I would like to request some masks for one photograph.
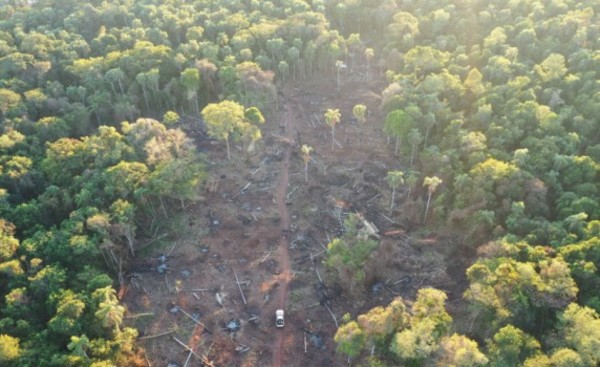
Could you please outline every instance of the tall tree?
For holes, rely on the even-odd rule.
[[[436,176],[431,176],[433,177],[425,177],[424,179],[423,186],[427,186],[428,188],[428,196],[425,213],[424,216],[424,223],[426,222],[431,198],[433,194],[436,190],[438,186],[442,183],[442,180]]]
[[[413,120],[411,116],[402,110],[392,110],[386,117],[384,124],[384,133],[392,136],[396,139],[394,151],[397,155],[401,140],[407,135],[411,128],[413,124]]]
[[[230,147],[230,139],[238,139],[247,134],[250,130],[254,130],[256,126],[252,124],[248,117],[260,120],[258,113],[254,109],[244,110],[244,107],[236,102],[226,100],[221,102],[208,104],[203,110],[201,114],[206,124],[209,135],[225,142],[227,150],[227,157],[231,160]],[[247,116],[246,111],[249,111]]]
[[[341,76],[341,71],[346,69],[347,66],[346,65],[343,61],[339,60],[338,59],[335,63],[336,70],[337,76],[337,89],[339,93],[340,88]]]
[[[417,129],[411,129],[407,136],[407,139],[411,146],[411,150],[410,165],[412,168],[415,152],[416,149],[423,140],[423,138],[419,130]]]
[[[365,78],[367,81],[369,77],[370,63],[373,58],[374,58],[375,54],[374,50],[371,48],[366,48],[364,52],[364,55],[367,63],[366,68],[366,74]]]
[[[116,295],[115,289],[109,286],[95,290],[93,295],[98,301],[98,308],[95,314],[96,317],[104,327],[111,330],[120,331],[120,329],[125,311],[124,307],[120,305]]]
[[[301,147],[302,158],[305,166],[305,181],[308,182],[308,164],[310,160],[310,153],[312,152],[313,148],[305,144]]]
[[[341,115],[339,109],[329,109],[324,113],[325,121],[326,119],[326,124],[331,127],[332,131],[332,151],[335,150],[335,127],[340,121]]]
[[[418,181],[420,173],[416,171],[411,171],[408,172],[408,174],[406,180],[408,187],[407,199],[410,199],[410,197],[412,190],[416,188],[416,185]]]
[[[200,74],[198,69],[194,68],[187,68],[181,73],[180,78],[181,84],[185,87],[188,101],[190,101],[197,114],[199,114],[198,99],[198,91],[200,80]]]
[[[386,176],[386,180],[388,184],[392,189],[392,194],[390,202],[390,211],[393,211],[395,199],[395,192],[398,187],[404,183],[404,173],[401,171],[389,171]]]
[[[358,104],[353,107],[352,111],[353,115],[357,120],[359,124],[359,132],[361,129],[360,125],[364,124],[364,123],[366,119],[366,114],[367,108],[364,104]],[[362,144],[362,141],[361,136],[364,134],[360,133],[359,134],[359,144],[363,145]]]

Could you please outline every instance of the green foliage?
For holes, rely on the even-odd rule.
[[[351,358],[356,357],[364,346],[365,338],[363,331],[359,328],[357,323],[353,321],[348,323],[341,326],[336,333],[334,339],[338,345],[338,350],[346,355]]]
[[[507,325],[499,330],[488,343],[488,355],[490,359],[490,365],[496,367],[506,367],[510,366],[521,365],[526,359],[539,353],[541,348],[540,344],[536,339],[525,333],[521,330],[511,325]]]
[[[209,135],[226,143],[228,159],[231,159],[230,150],[230,140],[237,141],[243,136],[256,131],[255,126],[251,123],[263,123],[264,119],[258,109],[254,107],[245,110],[244,107],[236,102],[226,100],[219,103],[207,105],[202,111],[202,116],[206,124]],[[257,137],[259,139],[260,133]]]
[[[442,356],[437,365],[463,367],[488,366],[488,358],[480,351],[476,342],[464,336],[455,334],[445,339],[441,342]]]
[[[361,218],[356,214],[350,214],[344,222],[344,235],[331,241],[327,247],[327,257],[324,262],[330,272],[334,275],[334,279],[342,285],[349,293],[358,292],[364,290],[366,274],[364,269],[373,252],[378,246],[378,242],[370,238],[368,230],[362,226]]]
[[[489,250],[495,252],[497,257],[486,260],[481,260],[468,269],[467,273],[470,283],[469,289],[465,292],[465,296],[479,311],[485,311],[496,326],[503,325],[507,322],[522,326],[525,330],[539,330],[539,322],[548,316],[547,312],[554,312],[568,305],[577,295],[578,289],[566,262],[560,257],[552,258],[541,249],[528,248],[524,243],[514,245],[503,241],[490,245]],[[513,260],[511,256],[522,260]]]
[[[559,319],[559,330],[566,346],[571,348],[577,352],[577,356],[561,356],[561,360],[581,360],[578,364],[588,366],[597,365],[600,361],[600,351],[597,346],[600,345],[600,317],[597,312],[589,308],[572,303],[566,309]]]
[[[341,115],[339,109],[327,109],[327,110],[324,114],[324,116],[326,123],[330,128],[331,126],[332,136],[332,152],[335,148],[335,127],[340,121]]]
[[[19,339],[5,334],[0,334],[0,362],[9,362],[13,361],[18,358],[21,354],[20,346],[19,343]]]
[[[4,352],[0,364],[34,365],[126,365],[119,353],[127,354],[135,333],[121,327],[110,297],[90,303],[93,291],[112,285],[107,273],[116,269],[101,243],[109,244],[115,255],[127,261],[134,251],[133,239],[146,227],[137,225],[158,206],[167,211],[197,197],[196,185],[204,178],[203,162],[181,130],[166,128],[187,123],[174,112],[199,114],[207,103],[230,100],[266,111],[278,102],[274,74],[294,79],[335,72],[335,64],[349,56],[367,68],[357,67],[369,82],[385,73],[389,85],[381,92],[385,134],[394,138],[401,165],[409,161],[413,172],[421,172],[428,195],[425,221],[436,186],[434,177],[445,183],[444,192],[434,198],[435,223],[465,234],[464,242],[475,247],[505,234],[510,241],[492,242],[482,248],[482,259],[470,268],[468,296],[475,311],[490,323],[489,361],[494,365],[567,366],[598,364],[593,329],[597,315],[568,305],[574,302],[600,310],[600,301],[594,291],[600,287],[598,244],[600,209],[598,121],[600,115],[598,5],[595,1],[422,2],[372,1],[257,2],[213,1],[161,2],[142,0],[130,6],[108,2],[9,2],[0,9],[0,213],[0,335],[14,353]],[[462,337],[432,337],[427,316],[423,325],[404,326],[408,339],[399,342],[397,355],[412,355],[401,363],[472,365],[485,363],[471,342]],[[259,110],[243,109],[206,127],[210,135],[228,144],[240,140],[251,150],[259,138],[263,117]],[[369,242],[343,237],[336,244],[336,261],[349,269],[363,262],[354,252],[368,260]],[[374,337],[364,336],[364,348],[394,339],[373,320]],[[411,198],[421,194],[417,173],[405,175]],[[328,119],[335,148],[335,127],[341,116]],[[521,328],[545,343],[538,349],[533,342]],[[376,311],[372,319],[387,319],[387,312]],[[361,276],[364,266],[347,277]],[[138,119],[141,114],[164,120]],[[102,302],[102,318],[95,320]],[[352,111],[359,121],[364,113]]]
[[[421,365],[428,361],[435,365],[462,366],[482,366],[488,364],[488,359],[479,349],[477,343],[464,336],[456,334],[448,337],[448,332],[452,322],[451,318],[445,309],[446,296],[444,292],[430,288],[419,289],[417,298],[412,307],[408,307],[401,298],[396,298],[386,307],[376,307],[357,317],[357,321],[351,321],[344,317],[346,323],[339,328],[334,339],[338,345],[338,350],[352,358],[360,356],[362,352],[371,350],[371,357],[367,359],[369,365],[384,365],[378,358],[380,356],[392,356],[403,365]],[[372,355],[377,350],[378,356]]]
[[[411,116],[402,110],[394,110],[389,113],[386,117],[384,125],[384,133],[393,137],[396,138],[396,146],[395,150],[397,153],[399,142],[404,139],[412,127],[414,122]]]

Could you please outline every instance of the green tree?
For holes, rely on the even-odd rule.
[[[378,242],[370,238],[370,234],[367,228],[359,228],[360,218],[357,214],[350,214],[343,223],[345,231],[343,237],[334,239],[327,245],[327,257],[324,262],[330,272],[333,276],[333,280],[338,283],[352,294],[362,290],[365,285],[366,274],[365,269],[365,265],[370,258],[373,252],[378,246]]]
[[[230,150],[230,139],[237,140],[253,126],[248,120],[243,106],[233,101],[226,100],[219,103],[212,103],[207,105],[202,111],[202,116],[207,126],[208,134],[213,137],[226,142],[227,154],[228,159],[231,159]],[[253,112],[251,116],[257,116]]]
[[[120,305],[117,298],[115,289],[109,286],[95,290],[92,296],[99,302],[97,310],[95,313],[96,318],[99,320],[104,327],[111,330],[120,331],[120,329],[125,311],[124,307]]]
[[[187,95],[187,99],[195,110],[197,115],[199,113],[198,98],[198,92],[200,80],[200,73],[198,69],[194,68],[186,68],[181,74],[180,79],[182,84],[186,90]]]
[[[418,129],[411,129],[409,133],[407,135],[407,141],[410,143],[411,147],[410,165],[412,168],[415,152],[420,143],[423,141],[423,137]]]
[[[305,144],[301,147],[302,158],[305,166],[305,181],[308,182],[308,164],[311,158],[310,155],[313,149],[313,148]]]
[[[71,342],[67,345],[67,349],[72,352],[73,355],[82,359],[86,360],[90,359],[87,354],[87,351],[90,347],[90,341],[85,334],[80,336],[71,336]]]
[[[583,363],[580,365],[591,366],[600,364],[600,348],[597,347],[600,345],[600,317],[595,310],[572,303],[566,309],[559,319],[559,326],[560,334],[563,338],[565,344],[575,350],[579,355]]]
[[[416,188],[417,181],[418,183],[420,173],[416,171],[409,171],[407,176],[406,178],[406,182],[408,186],[408,190],[407,197],[409,200],[411,192]]]
[[[389,341],[389,337],[394,333],[403,329],[409,325],[410,316],[402,299],[398,297],[393,300],[387,307],[376,307],[370,310],[366,314],[362,314],[357,317],[357,321],[361,329],[364,333],[366,342],[366,346],[370,346],[373,355],[373,349],[377,346],[384,346]]]
[[[21,102],[21,96],[11,90],[3,88],[0,88],[0,111],[2,114],[3,121],[9,111],[17,107]]]
[[[562,78],[566,74],[568,70],[565,64],[565,58],[562,54],[553,53],[546,58],[541,64],[535,66],[535,70],[538,74],[543,82],[550,82],[557,79]]]
[[[17,359],[22,353],[19,345],[20,341],[19,339],[5,334],[0,334],[0,362],[4,363],[8,363]]]
[[[439,337],[435,333],[435,323],[431,320],[427,319],[411,326],[411,328],[403,330],[395,334],[391,342],[390,351],[398,358],[405,361],[419,365],[435,351],[439,348]]]
[[[390,202],[390,211],[394,211],[393,210],[395,199],[395,192],[398,187],[403,184],[404,184],[404,173],[401,171],[388,171],[386,178],[386,180],[388,184],[392,189],[392,194]]]
[[[427,186],[428,190],[428,196],[425,213],[424,216],[424,223],[426,222],[431,198],[433,194],[436,190],[438,186],[442,183],[442,180],[436,176],[431,176],[433,177],[425,177],[424,179],[423,186]]]
[[[327,109],[327,110],[324,114],[325,120],[327,125],[331,127],[332,135],[332,151],[335,150],[335,127],[340,121],[341,115],[339,109]]]
[[[353,358],[359,355],[361,351],[364,346],[365,341],[365,337],[364,332],[360,329],[358,325],[354,320],[348,323],[341,326],[338,329],[334,337],[334,341],[338,344],[338,350],[343,353],[347,355],[349,358]]]
[[[341,71],[346,69],[347,66],[346,65],[343,61],[339,60],[337,60],[335,64],[337,77],[337,89],[339,93],[340,88],[341,76]]]
[[[521,365],[526,359],[539,353],[541,348],[540,344],[536,339],[517,328],[512,325],[507,325],[499,330],[488,343],[488,355],[491,367],[505,367]]]
[[[353,107],[352,111],[353,115],[361,125],[363,122],[364,124],[366,115],[367,108],[364,104],[358,104]]]
[[[487,357],[480,351],[476,342],[464,336],[456,334],[442,340],[440,348],[441,350],[441,356],[436,363],[440,366],[467,367],[486,366],[489,362]]]
[[[162,123],[167,127],[171,127],[175,125],[180,119],[180,117],[178,113],[173,111],[166,111],[163,116]]]
[[[401,140],[406,136],[412,127],[413,123],[412,117],[402,110],[394,110],[389,113],[386,117],[384,124],[384,133],[390,136],[395,137],[396,141],[394,151],[397,155]]]
[[[359,126],[363,124],[366,120],[366,115],[367,107],[362,104],[358,104],[353,107],[352,111],[353,115],[357,120],[359,124]],[[362,145],[362,141],[361,137],[363,134],[359,132],[359,144]],[[360,132],[360,127],[359,130]]]
[[[367,63],[366,68],[366,75],[365,77],[368,81],[369,76],[370,64],[371,60],[374,58],[375,54],[374,50],[371,48],[366,48],[364,52],[364,56],[365,58]]]
[[[280,76],[281,74],[282,83],[286,84],[285,83],[286,76],[289,74],[289,65],[285,60],[281,60],[278,65],[278,69]]]
[[[117,95],[115,87],[115,83],[118,85],[121,96],[126,95],[123,86],[123,82],[125,78],[125,73],[119,68],[115,68],[107,71],[104,77],[111,86],[113,94]]]

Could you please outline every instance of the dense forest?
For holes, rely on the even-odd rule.
[[[363,69],[366,77],[385,81],[380,93],[382,121],[370,121],[390,140],[389,152],[403,169],[386,173],[394,213],[416,233],[441,233],[455,238],[460,247],[476,256],[466,271],[464,299],[469,307],[454,321],[445,307],[446,293],[422,287],[414,300],[399,298],[357,315],[346,314],[334,338],[343,363],[368,366],[595,366],[600,364],[600,136],[600,3],[593,0],[443,0],[285,0],[105,1],[42,0],[1,2],[0,20],[0,366],[147,366],[136,343],[138,331],[123,322],[126,312],[117,295],[130,262],[156,240],[156,234],[174,225],[167,219],[192,202],[202,201],[199,189],[210,172],[209,157],[198,151],[194,139],[210,138],[223,145],[229,159],[242,159],[234,144],[250,152],[261,139],[261,128],[282,102],[280,89],[300,81],[329,77],[339,82],[341,71]],[[330,242],[324,262],[329,280],[351,294],[366,292],[370,257],[377,245],[350,215],[344,224],[345,232]],[[340,119],[339,110],[322,111],[332,134]],[[358,104],[352,112],[359,123],[365,120],[365,107]],[[307,170],[312,148],[305,145],[301,149]]]

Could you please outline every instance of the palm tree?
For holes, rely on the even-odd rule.
[[[310,160],[310,153],[312,152],[313,148],[309,146],[305,145],[302,145],[301,149],[302,157],[303,160],[305,165],[305,181],[308,182],[308,163]]]
[[[433,194],[437,188],[442,182],[442,180],[436,176],[431,176],[433,177],[425,177],[423,184],[423,186],[427,186],[428,188],[428,201],[427,199],[426,209],[424,217],[424,222],[425,224],[426,220],[430,203],[430,200]]]
[[[374,51],[372,48],[366,48],[364,54],[365,57],[367,62],[366,79],[368,79],[369,75],[370,62],[373,58],[375,56]]]
[[[328,109],[325,113],[324,115],[327,125],[331,127],[332,131],[332,152],[334,149],[335,139],[334,135],[335,131],[335,125],[340,122],[341,115],[339,109]]]
[[[408,186],[408,193],[407,198],[410,199],[410,197],[412,189],[416,187],[416,184],[419,178],[419,176],[420,172],[414,171],[409,171],[408,175],[406,179],[406,182]]]
[[[362,104],[358,104],[353,107],[352,111],[353,115],[357,120],[359,124],[360,125],[364,123],[365,121],[366,110],[367,110],[366,106]],[[362,134],[359,134],[359,144],[362,145],[360,135]],[[359,130],[360,132],[360,127]]]
[[[389,171],[387,174],[386,179],[388,184],[392,189],[392,195],[391,200],[390,211],[392,211],[394,206],[395,196],[395,191],[400,185],[404,184],[404,173],[401,171]]]
[[[417,129],[410,129],[412,130],[408,133],[407,138],[411,145],[411,150],[410,165],[412,168],[414,158],[414,154],[417,147],[422,141],[423,139],[421,134],[419,130]]]
[[[339,93],[340,87],[340,71],[346,68],[347,66],[345,63],[340,60],[337,60],[335,64],[337,72],[337,89]]]

